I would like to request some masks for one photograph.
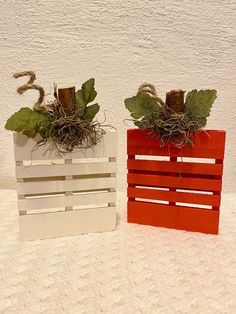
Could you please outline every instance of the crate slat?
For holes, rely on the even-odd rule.
[[[219,211],[214,210],[191,208],[192,207],[177,206],[154,204],[142,202],[136,202],[128,201],[128,222],[137,223],[155,226],[184,230],[207,233],[218,234],[219,220]]]
[[[222,181],[220,180],[203,179],[197,178],[189,178],[169,176],[154,175],[142,174],[129,173],[128,176],[128,183],[130,184],[147,186],[166,187],[180,188],[185,189],[189,189],[207,191],[221,191],[222,183]]]
[[[128,169],[139,170],[153,171],[166,172],[185,173],[194,174],[217,175],[222,175],[223,169],[223,165],[221,164],[213,164],[189,162],[180,162],[162,161],[146,160],[142,160],[128,159],[128,164],[127,162]]]
[[[100,208],[81,210],[48,213],[38,214],[31,214],[23,215],[19,216],[20,228],[20,235],[21,239],[26,240],[40,239],[47,238],[80,234],[84,233],[95,232],[100,232],[107,231],[115,229],[116,225],[116,207],[106,207],[104,208]]]
[[[171,149],[165,148],[160,150],[158,147],[149,148],[147,147],[129,147],[128,150],[128,154],[131,155],[138,155],[161,156],[182,157],[204,158],[211,158],[223,159],[225,154],[221,151],[215,150],[201,150],[197,149],[193,150],[191,149],[187,150],[187,149],[181,154],[183,155],[179,155],[179,151],[176,149]]]
[[[207,194],[191,193],[180,192],[170,191],[158,190],[143,188],[128,188],[128,197],[131,198],[140,198],[154,200],[160,200],[172,202],[177,202],[195,204],[214,206],[220,206],[220,195],[211,195]]]
[[[194,147],[188,146],[190,145],[185,145],[181,150],[170,145],[167,147],[160,147],[160,142],[158,138],[153,136],[150,136],[150,132],[144,130],[136,129],[131,129],[127,131],[128,149],[128,154],[133,155],[155,155],[159,156],[182,157],[214,158],[221,159],[225,158],[224,157],[225,135],[225,131],[218,130],[197,131],[193,137]]]
[[[55,180],[45,181],[29,182],[17,183],[17,188],[18,194],[23,194],[25,195],[32,194],[53,193],[71,191],[76,191],[93,190],[113,188],[116,187],[116,177],[105,177],[103,178],[85,178],[69,180]]]
[[[18,210],[26,210],[28,211],[38,209],[44,209],[65,207],[74,206],[97,205],[112,202],[116,202],[116,192],[102,192],[98,193],[93,193],[65,196],[57,196],[43,197],[23,199],[18,200]]]
[[[108,131],[101,140],[95,147],[84,150],[79,150],[69,154],[63,154],[63,156],[59,156],[55,149],[52,149],[50,142],[46,143],[47,144],[41,146],[36,149],[36,145],[40,138],[38,137],[31,139],[21,134],[15,133],[14,136],[14,145],[15,159],[16,161],[35,160],[43,160],[66,159],[93,158],[116,157],[117,153],[117,145],[113,144],[117,142],[117,132],[113,131]]]
[[[50,177],[76,175],[100,174],[109,173],[116,173],[116,162],[88,162],[90,163],[60,164],[43,165],[21,166],[16,166],[16,178],[27,178],[46,177]]]

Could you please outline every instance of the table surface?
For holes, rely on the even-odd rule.
[[[236,313],[236,195],[230,194],[223,195],[221,210],[220,234],[216,236],[131,224],[126,223],[126,198],[124,194],[118,194],[117,230],[111,232],[73,236],[54,239],[30,241],[23,242],[19,240],[16,195],[15,190],[0,190],[1,203],[0,220],[0,314],[51,313],[81,314],[114,313],[124,314],[143,313],[147,314],[158,313],[168,314],[173,313],[215,313]]]

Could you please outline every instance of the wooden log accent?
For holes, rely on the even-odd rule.
[[[65,110],[72,110],[75,105],[75,86],[71,87],[63,88],[58,88],[58,99],[59,101],[62,105]]]
[[[185,91],[179,90],[171,90],[171,91],[166,93],[166,104],[170,109],[176,113],[180,113],[184,111],[184,95]]]

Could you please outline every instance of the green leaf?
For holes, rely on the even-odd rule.
[[[86,108],[85,116],[84,117],[87,121],[91,122],[97,113],[99,111],[100,107],[98,104],[94,104],[89,106]]]
[[[76,96],[76,105],[79,110],[81,115],[83,116],[85,111],[86,105],[83,99],[83,95],[82,90],[78,90],[76,93],[75,98]]]
[[[76,105],[80,112],[81,116],[88,120],[88,121],[92,121],[92,120],[98,111],[99,110],[99,106],[97,105],[93,105],[93,107],[89,109],[87,114],[87,108],[88,110],[87,104],[93,101],[97,95],[97,93],[94,87],[95,83],[95,79],[91,78],[84,83],[83,84],[81,89],[76,92]],[[96,112],[95,113],[95,114],[92,113]]]
[[[45,136],[49,137],[49,133],[51,129],[51,124],[50,117],[47,111],[37,112],[34,111],[29,108],[25,107],[26,108],[21,108],[18,112],[14,113],[7,121],[5,128],[12,131],[18,132],[22,132],[29,137],[35,137],[38,132],[45,138]]]
[[[94,100],[97,95],[97,93],[94,87],[95,83],[95,79],[93,78],[92,78],[88,80],[82,85],[82,92],[83,100],[85,104],[86,105]]]
[[[143,117],[147,117],[149,115],[154,112],[159,113],[161,109],[160,105],[155,98],[152,97],[148,94],[143,92],[139,92],[135,97],[125,99],[125,104],[126,108],[130,111],[131,115],[134,119],[139,119]]]
[[[196,120],[200,127],[204,127],[205,126],[207,121],[207,117],[209,117],[213,103],[217,97],[217,91],[215,90],[201,90],[197,91],[196,89],[191,91],[186,95],[185,110],[186,114],[193,120]]]

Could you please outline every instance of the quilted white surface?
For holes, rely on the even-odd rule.
[[[0,314],[32,314],[37,313],[58,314],[62,313],[77,314],[117,313],[121,314],[146,313],[161,313],[165,314],[174,313],[215,313],[236,313],[236,195],[224,195],[221,214],[220,235],[215,236],[130,224],[126,224],[126,216],[125,195],[118,195],[119,204],[118,222],[117,231],[98,234],[81,235],[72,237],[23,242],[19,242],[16,202],[16,193],[12,190],[0,190],[0,196],[2,201],[0,215]]]

